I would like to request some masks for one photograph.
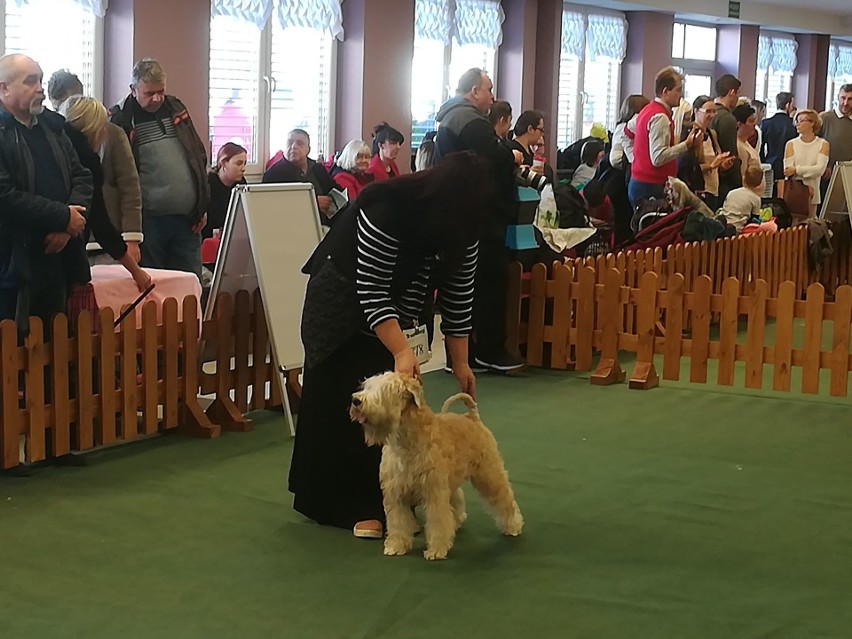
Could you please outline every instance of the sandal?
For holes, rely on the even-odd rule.
[[[383,525],[377,520],[366,520],[356,523],[353,529],[353,534],[355,537],[369,539],[381,539],[383,536]]]

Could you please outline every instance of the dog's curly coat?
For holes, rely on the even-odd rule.
[[[362,425],[367,445],[383,445],[380,477],[387,523],[387,535],[384,545],[385,555],[402,555],[411,550],[418,523],[411,509],[421,505],[425,516],[426,559],[444,559],[453,544],[456,531],[467,517],[461,483],[468,478],[489,505],[499,528],[505,535],[516,536],[522,532],[523,521],[493,435],[480,421],[475,402],[471,396],[460,392],[446,401],[440,414],[433,413],[426,404],[421,383],[410,377],[388,372],[367,379],[359,392],[353,394],[350,416]],[[466,415],[447,413],[449,405],[458,400],[464,401],[470,411]]]

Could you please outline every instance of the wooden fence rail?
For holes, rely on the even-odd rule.
[[[277,372],[272,362],[267,328],[258,293],[238,292],[235,305],[226,293],[217,299],[217,318],[200,324],[196,298],[183,299],[180,320],[177,299],[164,300],[161,324],[154,302],[144,305],[139,326],[132,313],[115,330],[113,310],[106,308],[93,317],[83,311],[72,335],[67,317],[57,314],[46,331],[40,319],[30,318],[30,335],[20,344],[14,321],[0,321],[0,449],[3,469],[19,465],[22,449],[27,463],[76,452],[128,441],[159,432],[178,431],[200,437],[218,437],[221,428],[247,431],[252,425],[242,414],[250,410],[278,406],[282,403]],[[216,365],[214,372],[199,368],[199,349],[202,345]],[[199,392],[216,395],[206,414],[198,401]]]

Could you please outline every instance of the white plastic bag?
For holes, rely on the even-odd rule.
[[[540,192],[540,200],[537,211],[535,225],[541,229],[554,228],[558,228],[558,214],[553,189],[551,184],[546,184]]]

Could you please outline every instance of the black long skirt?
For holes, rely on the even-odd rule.
[[[294,495],[294,509],[320,524],[350,529],[359,521],[374,519],[384,522],[382,495],[379,482],[380,446],[369,447],[365,444],[363,431],[359,424],[351,421],[348,412],[352,395],[364,379],[393,368],[393,357],[376,337],[358,333],[322,362],[304,371],[302,395],[289,477],[289,489]]]

